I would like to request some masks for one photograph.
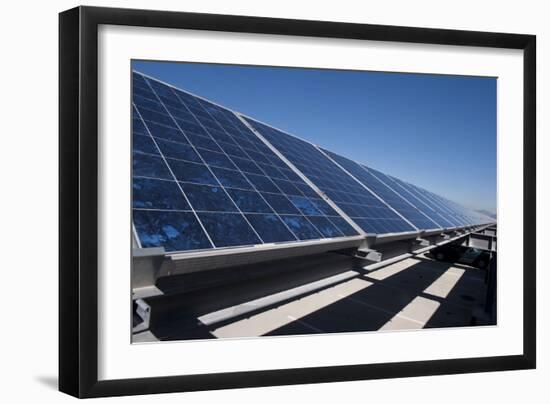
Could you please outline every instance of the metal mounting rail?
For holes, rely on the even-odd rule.
[[[474,228],[455,229],[447,232],[417,232],[397,233],[370,237],[358,236],[319,240],[305,241],[297,243],[266,244],[258,246],[231,248],[182,253],[166,253],[162,248],[148,249],[134,249],[133,259],[132,282],[133,295],[136,299],[159,294],[159,290],[155,286],[159,278],[183,275],[202,271],[247,265],[264,262],[310,255],[333,251],[357,251],[353,255],[371,262],[383,262],[398,255],[409,253],[419,247],[437,245],[437,243],[453,241],[475,231],[480,231],[488,226],[478,226]]]

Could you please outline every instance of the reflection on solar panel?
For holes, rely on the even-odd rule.
[[[307,142],[258,122],[249,118],[245,118],[265,139],[285,156],[288,160],[346,213],[356,223],[367,233],[375,233],[379,234],[415,231],[415,228],[364,187],[359,184],[344,171],[311,144]]]
[[[351,225],[335,211],[299,176],[293,171],[242,123],[232,112],[139,74],[133,73],[133,191],[134,225],[142,247],[162,246],[168,251],[179,251],[341,237],[358,235]]]
[[[306,240],[344,239],[355,236],[370,234],[380,235],[459,227],[490,222],[489,218],[466,209],[442,197],[326,150],[293,136],[141,74],[133,72],[133,222],[136,235],[141,247],[163,247],[168,252],[177,252],[260,245],[272,243],[299,243]]]
[[[377,195],[404,218],[418,229],[434,229],[441,227],[425,215],[413,205],[397,193],[373,173],[368,167],[364,166],[337,154],[324,149],[320,149],[327,155],[351,175],[359,182]]]

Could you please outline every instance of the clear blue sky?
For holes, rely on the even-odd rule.
[[[496,211],[496,78],[491,78],[307,69],[161,62],[133,62],[134,69],[238,111],[313,142],[323,147],[430,190],[471,208]]]

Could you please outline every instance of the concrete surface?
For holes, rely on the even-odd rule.
[[[196,291],[171,298],[171,303],[156,310],[155,319],[150,335],[137,336],[133,342],[143,342],[157,338],[165,341],[210,338],[229,338],[304,334],[453,327],[472,325],[473,310],[483,308],[486,292],[485,271],[461,265],[434,261],[424,256],[413,257],[372,271],[361,270],[349,257],[332,255],[324,259],[319,256],[311,267],[294,270],[289,267],[279,276],[272,274],[264,278],[259,277]],[[293,293],[296,289],[306,291],[302,294]]]

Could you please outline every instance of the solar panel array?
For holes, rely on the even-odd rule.
[[[432,220],[404,198],[396,192],[378,177],[367,167],[330,151],[322,149],[329,157],[343,168],[359,182],[371,190],[381,198],[393,209],[411,224],[418,229],[436,229],[441,227],[437,223]]]
[[[450,228],[459,226],[460,224],[455,221],[449,214],[444,212],[438,205],[424,195],[413,185],[391,176],[387,176],[401,193],[415,202],[412,202],[418,207],[424,207],[428,215],[431,217],[444,228]]]
[[[417,230],[367,189],[359,184],[343,170],[311,144],[305,141],[248,118],[245,118],[249,123],[325,194],[333,201],[356,223],[367,233],[396,233]]]
[[[279,158],[230,111],[138,74],[134,73],[133,84],[134,123],[133,130],[133,209],[134,225],[142,247],[162,246],[168,251],[180,251],[352,236],[358,234],[349,223],[335,211],[298,175]]]
[[[272,243],[297,243],[309,240],[320,240],[350,237],[367,234],[399,233],[427,229],[464,226],[482,220],[458,205],[436,195],[327,151],[322,152],[314,145],[149,77],[134,71],[132,82],[133,94],[132,141],[133,157],[133,222],[136,235],[141,247],[162,247],[169,252],[178,252],[258,245]]]
[[[426,217],[430,218],[430,223],[433,222],[436,228],[446,228],[453,227],[453,225],[427,206],[412,195],[401,189],[399,185],[394,182],[391,177],[373,168],[361,165],[366,169],[404,199],[413,206]]]

